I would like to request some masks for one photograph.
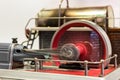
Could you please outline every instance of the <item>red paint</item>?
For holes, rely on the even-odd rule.
[[[89,55],[88,52],[87,47],[83,44],[85,43],[79,43],[75,44],[76,46],[76,47],[80,53],[79,60],[81,61],[88,60],[87,54],[88,55]]]
[[[103,40],[101,35],[100,35],[98,31],[97,33],[97,29],[96,31],[92,26],[85,23],[75,22],[74,23],[70,23],[66,25],[59,29],[59,30],[54,37],[53,42],[51,45],[53,45],[50,47],[55,48],[59,47],[58,46],[59,41],[62,37],[62,36],[65,32],[66,31],[70,28],[73,27],[84,27],[84,26],[89,28],[96,32],[99,36],[102,42],[103,48],[104,49],[103,52],[104,50],[103,54],[102,59],[106,59],[106,53],[107,55],[105,46],[104,41],[105,40]],[[79,50],[81,50],[83,55],[84,52],[84,56],[81,56],[80,59],[84,60],[85,58],[84,57],[87,55],[87,51],[85,47],[83,46],[84,47],[79,46]],[[83,48],[83,49],[82,50],[82,48]],[[83,58],[82,58],[82,57],[83,57]]]
[[[59,70],[61,69],[57,70],[53,69],[49,70],[48,69],[46,70],[42,69],[44,70],[39,70],[39,72],[49,73],[60,74],[74,75],[81,76],[85,76],[85,75],[84,71],[86,70]],[[96,69],[91,68],[88,72],[88,76],[99,77],[101,73],[101,69],[100,68]],[[116,69],[112,66],[110,67],[109,68],[104,70],[104,76],[105,76],[114,71]]]

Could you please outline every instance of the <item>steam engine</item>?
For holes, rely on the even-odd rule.
[[[44,70],[42,70],[44,65],[57,66],[61,69],[78,69],[85,70],[85,75],[88,75],[88,69],[91,68],[99,69],[102,66],[101,73],[102,78],[104,74],[104,69],[109,69],[109,64],[116,64],[113,66],[117,67],[117,62],[119,65],[119,54],[116,52],[119,52],[119,44],[120,40],[119,36],[120,32],[119,29],[115,29],[114,26],[114,15],[111,7],[109,6],[103,6],[101,7],[94,7],[76,8],[56,9],[52,9],[42,10],[37,14],[37,18],[34,18],[35,20],[36,27],[32,28],[30,29],[32,30],[28,30],[26,25],[26,34],[28,41],[27,40],[27,45],[23,45],[15,43],[0,43],[0,68],[11,69],[19,67],[24,66],[23,61],[31,61],[34,63],[36,72],[37,71],[44,72]],[[39,36],[39,49],[37,50],[31,49],[33,45],[36,35]],[[118,62],[116,58],[117,54],[118,56]],[[115,60],[111,59],[115,57]]]

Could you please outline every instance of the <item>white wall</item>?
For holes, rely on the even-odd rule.
[[[46,8],[57,8],[59,4],[60,0],[0,0],[0,42],[10,42],[12,41],[11,38],[16,37],[17,37],[20,44],[22,41],[26,40],[25,36],[24,35],[24,28],[29,18],[34,17],[35,17],[37,12],[41,9]],[[115,13],[115,17],[120,17],[120,1],[118,0],[69,0],[70,7],[74,7],[89,6],[98,6],[111,5],[113,8],[115,12],[113,13]],[[62,5],[62,7],[65,7],[66,5],[66,1],[64,1]],[[118,27],[119,27],[120,24],[119,24],[117,25],[115,26]],[[29,26],[34,26],[32,25],[31,25]],[[34,46],[39,46],[37,45],[36,45]]]

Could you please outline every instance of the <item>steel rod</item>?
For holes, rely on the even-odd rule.
[[[32,54],[32,53],[36,54],[45,55],[59,55],[60,56],[59,50],[49,49],[42,49],[38,50],[28,49],[23,49],[22,52],[28,54]]]
[[[36,58],[34,58],[35,64],[35,70],[37,73],[40,68],[40,63],[38,59]]]
[[[88,61],[85,60],[84,62],[85,68],[85,76],[88,76]]]
[[[103,77],[104,75],[104,60],[102,58],[101,63],[101,72],[100,77]]]
[[[115,60],[114,65],[116,69],[117,67],[117,55],[115,53],[114,57],[115,55]]]

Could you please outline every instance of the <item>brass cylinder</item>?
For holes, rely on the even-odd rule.
[[[92,21],[96,23],[100,26],[104,28],[108,27],[112,28],[110,27],[113,27],[114,23],[113,17],[114,19],[114,14],[112,9],[111,6],[101,6],[99,7],[89,7],[73,8],[69,8],[65,9],[67,8],[63,9],[65,8],[59,9],[49,9],[39,10],[41,11],[37,13],[37,17],[38,17],[36,20],[36,26],[42,27],[47,26],[53,27],[57,27],[58,25],[59,19],[60,21],[60,25],[61,25],[68,21],[77,19],[84,20],[88,20]]]

